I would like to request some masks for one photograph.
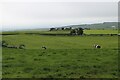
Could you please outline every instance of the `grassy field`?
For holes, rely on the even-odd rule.
[[[118,30],[85,30],[84,33],[87,34],[118,34]]]
[[[113,49],[118,47],[118,37],[116,36],[80,36],[82,37],[78,36],[48,36],[32,35],[11,35],[7,36],[3,36],[3,40],[7,41],[10,45],[15,45],[24,44],[26,45],[26,49],[43,49],[40,47],[45,46],[49,49],[93,49],[93,45],[96,44],[98,44],[102,46],[102,48],[107,49]]]
[[[9,32],[10,31],[1,33],[4,34],[13,34],[17,33],[20,34],[29,33],[33,33],[46,34],[69,34],[71,32],[69,31],[43,31],[39,30],[41,31],[37,30],[32,30],[34,31],[30,30],[26,30],[28,31],[17,31],[11,32],[13,31]],[[118,30],[84,30],[84,34],[118,34]]]
[[[25,44],[27,48],[23,49],[17,49],[3,48],[3,55],[2,53],[3,61],[3,73],[2,77],[5,78],[66,78],[113,78],[117,78],[118,62],[118,36],[52,36],[34,35],[21,34],[17,35],[3,35],[2,38],[4,40],[10,45],[16,45]],[[99,44],[103,48],[99,49],[96,49],[92,46],[95,44]],[[45,50],[40,47],[45,46],[48,48]],[[52,32],[50,33],[54,34],[56,33]]]
[[[96,49],[55,49],[42,50],[34,49],[25,50],[7,49],[3,49],[3,78],[66,78],[64,77],[69,78],[117,78],[117,68],[118,70],[117,61],[117,54],[118,56],[117,50],[113,50],[103,49],[102,50]]]

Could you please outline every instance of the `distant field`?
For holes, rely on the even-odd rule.
[[[85,30],[84,33],[87,34],[118,34],[118,30]]]
[[[42,34],[69,34],[71,32],[69,31],[43,31],[39,30],[41,31],[37,30],[38,31],[35,30],[31,31],[33,30],[28,31],[30,30],[26,31],[21,31],[7,32],[3,32],[3,34],[14,34],[18,33],[18,34],[31,33],[35,33],[39,34],[37,33]],[[84,30],[84,34],[118,34],[118,30]]]
[[[118,30],[84,30],[84,34],[118,34]],[[71,32],[69,31],[47,31],[43,33],[57,34],[69,34]]]
[[[42,46],[46,46],[49,49],[93,49],[93,45],[96,44],[98,44],[102,46],[102,48],[107,49],[119,48],[118,47],[118,37],[116,36],[49,36],[33,35],[7,35],[9,36],[5,36],[1,37],[4,38],[2,39],[8,42],[8,44],[13,45],[25,44],[26,45],[26,49],[41,49]]]
[[[37,33],[44,34],[42,33],[49,34],[67,34],[70,32],[64,31],[44,31],[36,32],[32,31],[34,32],[4,32],[4,34],[8,34],[2,36],[2,40],[5,40],[9,45],[13,45],[18,46],[21,44],[23,44],[26,46],[25,49],[21,49],[3,48],[2,61],[3,74],[2,75],[3,78],[117,78],[118,66],[117,61],[118,63],[118,37],[117,35],[113,36],[90,36],[54,36],[29,34],[29,35],[24,33]],[[116,34],[118,30],[113,31],[107,30],[103,31],[98,30],[92,31],[87,30],[86,34],[112,34]],[[92,46],[95,44],[99,44],[102,48],[100,49],[96,49]],[[44,46],[48,48],[45,50],[40,47]],[[16,34],[17,35],[9,35],[10,34]],[[15,33],[20,33],[18,34]]]

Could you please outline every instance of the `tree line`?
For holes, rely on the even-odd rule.
[[[83,35],[83,30],[85,29],[81,28],[77,28],[73,29],[71,28],[73,27],[65,28],[61,27],[63,28],[50,28],[49,32],[50,31],[55,31],[62,30],[66,30],[70,31],[70,35]]]

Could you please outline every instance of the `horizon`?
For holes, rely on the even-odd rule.
[[[31,27],[27,28],[15,29],[4,29],[0,30],[0,32],[9,31],[15,31],[28,30],[32,30],[41,29],[42,30],[43,29],[56,28],[68,26],[77,25],[83,25],[88,24],[86,25],[99,24],[107,23],[111,22],[112,24],[112,21],[107,21],[105,22],[90,23],[87,23],[75,24],[64,25],[58,26],[45,27],[33,27],[29,28]],[[117,23],[119,21],[114,22]]]

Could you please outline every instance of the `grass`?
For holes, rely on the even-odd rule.
[[[20,31],[8,32],[10,31],[1,33],[4,34],[18,34],[31,33],[44,34],[69,34],[71,32],[69,31],[43,31],[39,30],[41,31],[37,30],[39,31],[33,30],[34,31],[30,30],[31,31],[27,30],[29,31]],[[118,30],[84,30],[84,34],[118,34]]]
[[[29,35],[22,33],[21,33],[17,35],[3,35],[2,38],[4,40],[10,45],[15,45],[19,46],[20,44],[24,44],[26,45],[26,49],[18,49],[2,48],[3,53],[2,55],[3,65],[2,63],[3,72],[2,77],[5,78],[117,78],[118,72],[117,74],[118,68],[118,36],[112,36],[108,35],[104,36],[48,36],[38,35],[32,34],[34,35]],[[108,31],[102,32],[104,34],[109,34],[113,33],[113,35],[118,30],[114,31],[106,30]],[[96,34],[102,33],[101,32],[102,31],[98,30],[92,32],[88,30],[88,34],[96,33]],[[99,44],[103,48],[99,49],[96,49],[92,46],[95,44]],[[61,34],[61,32],[51,31],[53,32],[47,32],[45,31],[44,33],[54,34],[58,33]],[[45,46],[48,48],[45,50],[40,47]],[[62,34],[66,34],[66,32],[62,32]],[[38,33],[42,33],[44,32],[40,32]],[[11,33],[14,34],[14,32]]]
[[[84,34],[118,34],[118,30],[84,30]],[[71,32],[69,31],[53,31],[49,32],[51,31],[47,31],[43,33],[54,34],[69,34]]]
[[[87,34],[118,34],[118,30],[85,30],[84,33]]]
[[[51,49],[45,50],[33,49],[25,50],[9,49],[5,49],[4,47],[3,52],[3,78],[52,78],[75,78],[117,78],[117,68],[118,70],[117,63],[117,50],[99,49]]]
[[[7,36],[3,36],[3,40],[7,41],[10,44],[14,45],[25,44],[27,49],[41,49],[42,46],[46,46],[49,49],[92,49],[94,44],[98,44],[102,46],[102,48],[110,49],[117,48],[118,46],[118,37],[116,36],[48,36],[32,35],[11,35]]]

